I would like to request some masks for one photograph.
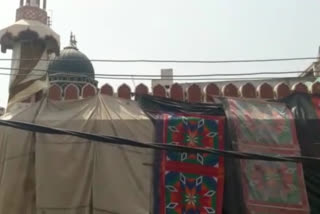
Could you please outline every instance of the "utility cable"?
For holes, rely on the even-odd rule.
[[[269,62],[290,61],[316,60],[320,59],[319,57],[296,57],[292,58],[275,58],[253,59],[249,59],[227,60],[175,60],[167,59],[163,60],[153,59],[91,59],[88,61],[94,62],[98,62],[119,63],[171,63],[192,64],[215,64],[236,63],[252,63]],[[25,58],[26,59],[18,58],[12,58],[14,59],[6,58],[2,58],[0,61],[40,61],[73,61],[73,62],[77,61],[81,61],[83,60],[73,59],[35,59],[29,58],[31,59]]]
[[[216,155],[220,155],[229,158],[233,158],[253,160],[275,161],[286,162],[313,162],[320,163],[320,158],[313,157],[297,156],[275,156],[243,152],[233,151],[214,149],[195,148],[170,144],[149,143],[145,143],[123,138],[118,137],[101,135],[58,128],[56,128],[30,123],[15,121],[0,120],[0,125],[4,126],[32,132],[55,135],[65,135],[77,137],[91,141],[101,142],[102,143],[116,145],[123,145],[136,147],[149,149],[153,149],[174,152],[202,153],[212,154]]]
[[[158,80],[172,80],[171,77],[175,80],[198,80],[196,79],[188,79],[186,78],[209,77],[226,77],[224,76],[233,77],[232,79],[239,79],[235,77],[241,76],[245,76],[268,75],[291,74],[300,74],[304,71],[286,71],[282,72],[269,72],[241,73],[218,73],[208,74],[186,75],[177,75],[169,76],[153,75],[133,74],[104,74],[98,73],[94,75],[98,78],[104,79],[101,77],[106,77],[106,79],[128,79],[132,80],[132,78],[134,78],[138,80],[152,80],[157,77],[158,78],[162,78]],[[52,72],[56,72],[52,74],[50,74],[50,76],[59,75],[61,74],[70,76],[79,77],[87,77],[87,76],[80,73],[78,74],[74,74],[68,73],[58,70],[50,70]],[[30,71],[31,69],[16,68],[0,67],[0,70],[7,70],[26,71]],[[48,70],[42,69],[32,69],[32,71],[41,72],[39,73],[44,72],[47,74]],[[38,74],[17,74],[1,73],[1,75],[38,75]],[[217,79],[229,79],[231,78],[214,78]],[[199,79],[202,80],[208,80],[208,78],[203,78],[205,79]],[[185,77],[183,78],[175,78],[176,77]],[[256,78],[260,78],[258,77],[253,77]],[[263,78],[267,78],[265,77],[260,77]],[[40,77],[41,75],[39,74]],[[153,78],[150,77],[155,77]]]

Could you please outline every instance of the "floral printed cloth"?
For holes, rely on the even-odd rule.
[[[228,119],[230,134],[232,135],[233,147],[236,151],[273,155],[300,155],[300,149],[297,140],[293,117],[290,111],[283,104],[230,98],[224,101],[224,105]],[[309,213],[309,208],[301,164],[286,162],[274,162],[251,160],[240,160],[240,166],[242,189],[247,214],[305,214]]]
[[[160,169],[158,186],[159,200],[159,206],[156,211],[161,214],[222,214],[224,175],[224,159],[211,154],[193,153],[161,152],[160,163]],[[214,116],[204,116],[193,114],[162,114],[162,129],[159,134],[164,144],[171,144],[191,147],[196,148],[209,148],[224,149],[224,117]]]

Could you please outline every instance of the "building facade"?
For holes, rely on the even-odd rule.
[[[92,96],[98,93],[128,99],[134,99],[135,94],[150,94],[156,96],[166,97],[178,100],[190,102],[211,102],[214,96],[225,96],[266,99],[278,99],[286,96],[295,91],[316,94],[320,94],[320,84],[318,79],[319,61],[315,62],[298,77],[292,78],[285,78],[257,80],[228,81],[193,83],[174,83],[173,69],[163,69],[161,72],[162,77],[160,79],[152,80],[151,88],[141,84],[134,88],[130,88],[128,85],[124,84],[117,88],[113,88],[111,84],[106,84],[99,88],[98,83],[95,79],[95,73],[94,68],[88,57],[78,49],[75,36],[71,34],[70,41],[70,45],[60,50],[60,36],[50,28],[49,18],[46,11],[47,4],[46,0],[21,0],[20,5],[16,13],[16,23],[0,31],[0,41],[2,53],[9,49],[12,49],[12,58],[21,60],[12,60],[12,67],[9,91],[9,107],[11,103],[28,103],[38,101],[42,96],[46,95],[53,100],[63,100],[80,99]],[[40,76],[35,79],[35,75]]]

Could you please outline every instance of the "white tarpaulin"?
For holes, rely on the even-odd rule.
[[[70,136],[41,134],[1,127],[0,134],[0,214],[89,214],[93,213],[100,214],[150,214],[152,209],[152,170],[153,154],[152,150],[93,142]],[[8,113],[3,118],[36,123],[43,125],[105,135],[117,136],[147,143],[151,143],[154,135],[154,128],[152,123],[135,102],[107,96],[98,95],[89,99],[65,102],[52,102],[46,99],[39,102],[18,112]]]

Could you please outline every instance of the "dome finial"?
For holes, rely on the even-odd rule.
[[[77,43],[75,35],[71,32],[70,39],[70,46],[76,48],[77,48]]]

